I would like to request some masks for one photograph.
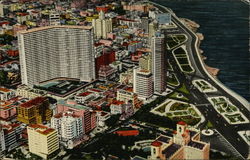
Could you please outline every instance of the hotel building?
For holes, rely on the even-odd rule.
[[[21,76],[22,80],[22,84],[33,85],[43,81],[59,77],[77,78],[83,81],[91,81],[95,79],[95,64],[94,57],[93,40],[93,36],[92,27],[80,26],[61,26],[49,26],[31,29],[26,31],[20,31],[18,37],[18,41],[20,56]]]
[[[148,159],[161,160],[169,160],[184,159],[189,160],[202,159],[206,160],[209,159],[209,155],[210,145],[211,144],[200,141],[200,135],[199,131],[193,129],[189,129],[187,128],[187,124],[184,122],[179,122],[177,125],[177,131],[174,131],[174,136],[172,137],[161,135],[154,141],[151,144],[151,155]]]

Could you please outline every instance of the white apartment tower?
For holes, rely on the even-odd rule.
[[[165,36],[159,32],[156,32],[155,36],[152,39],[151,47],[152,53],[153,71],[154,87],[154,91],[160,93],[164,92],[166,89],[167,82],[166,79],[166,49]]]
[[[20,31],[18,35],[18,41],[20,56],[21,76],[22,80],[22,84],[33,85],[40,82],[58,77],[62,77],[75,78],[79,79],[83,81],[91,81],[95,79],[95,64],[94,57],[93,40],[93,36],[92,27],[82,26],[66,26],[49,26],[31,29],[26,31]]]
[[[150,98],[153,94],[154,90],[153,85],[153,77],[152,73],[148,70],[143,69],[139,68],[135,68],[134,71],[134,79],[133,88],[135,93],[137,93],[139,98],[146,99]]]
[[[83,137],[83,130],[82,119],[80,116],[76,116],[74,113],[70,112],[63,112],[55,115],[51,118],[51,127],[57,130],[58,133],[61,140],[61,141],[66,142],[68,143],[66,144],[70,144],[69,142],[71,141],[73,143],[75,140],[80,139]],[[74,146],[72,143],[73,146],[67,146],[70,148]]]
[[[106,39],[107,37],[107,33],[112,32],[112,20],[110,19],[105,19],[105,16],[102,10],[101,12],[100,10],[99,17],[98,19],[93,19],[92,21],[92,25],[94,29],[95,36],[98,38],[102,38]]]

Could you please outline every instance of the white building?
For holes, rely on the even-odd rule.
[[[152,73],[148,70],[143,69],[139,68],[135,68],[134,71],[134,79],[133,88],[135,93],[137,93],[139,98],[146,99],[150,98],[153,94],[154,90],[153,83],[153,77]]]
[[[110,113],[108,112],[101,111],[97,111],[97,118],[98,126],[103,127],[105,126],[105,121],[110,118]]]
[[[7,100],[14,97],[15,96],[15,92],[12,90],[5,88],[1,88],[0,86],[0,100]]]
[[[123,108],[124,103],[125,102],[121,101],[114,100],[110,106],[110,111],[111,109],[110,113],[114,115],[117,114],[122,114],[124,111],[124,106]]]
[[[98,38],[102,38],[106,39],[107,37],[107,33],[112,32],[112,20],[110,19],[105,19],[105,16],[102,10],[99,14],[99,18],[97,19],[93,19],[92,21],[92,25],[94,29],[95,36]]]
[[[60,14],[58,12],[54,11],[52,11],[49,16],[49,19],[50,25],[60,25]]]
[[[66,146],[68,148],[72,148],[79,142],[83,139],[83,130],[82,119],[81,117],[76,115],[72,112],[62,112],[64,113],[59,113],[55,115],[51,118],[51,127],[57,130],[59,136],[61,140]]]
[[[92,27],[82,26],[49,26],[31,29],[27,31],[20,31],[18,36],[18,40],[20,56],[21,76],[22,80],[22,84],[31,85],[47,80],[52,79],[57,77],[61,77],[76,78],[85,81],[91,81],[95,79],[95,66],[93,46],[93,38]]]
[[[18,86],[18,87],[16,91],[16,96],[19,96],[30,99],[34,99],[34,98],[42,96],[46,96],[47,92],[43,90],[32,88],[25,85],[22,85]]]
[[[154,37],[152,39],[151,48],[152,52],[153,70],[154,87],[154,91],[160,93],[164,92],[166,89],[167,82],[166,79],[166,71],[167,73],[166,66],[166,45],[165,36],[159,32],[156,32]]]

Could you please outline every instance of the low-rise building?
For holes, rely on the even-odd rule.
[[[98,75],[99,79],[104,80],[108,80],[113,74],[114,76],[114,74],[116,71],[117,70],[112,67],[108,65],[102,65],[99,70],[98,73]]]
[[[31,88],[25,85],[22,85],[18,87],[16,91],[16,96],[20,96],[26,98],[32,99],[37,97],[44,96],[48,93],[47,92],[39,89],[33,88]]]
[[[35,124],[32,124],[27,127],[28,136],[28,140],[29,150],[30,152],[39,156],[45,159],[47,159],[49,155],[50,155],[59,149],[59,143],[57,131],[55,129],[49,128],[47,126]]]
[[[98,126],[103,127],[105,126],[105,121],[109,119],[110,117],[110,113],[108,112],[101,111],[97,111],[96,115],[97,113],[97,118]]]
[[[113,100],[113,101],[110,106],[111,114],[121,114],[124,112],[124,108],[123,105],[124,107],[124,102],[123,101]]]
[[[138,99],[138,95],[137,94],[133,92],[133,88],[131,87],[129,87],[125,89],[121,89],[117,91],[117,100],[122,101],[126,102],[124,103],[129,103],[131,100],[131,102],[133,105],[133,107],[137,109],[141,107],[142,103],[143,102]]]
[[[83,104],[89,100],[94,98],[98,95],[96,94],[98,93],[92,92],[87,91],[76,95],[75,98],[75,99],[77,102],[78,103]]]
[[[0,119],[7,120],[9,120],[15,118],[17,113],[17,107],[21,104],[27,101],[27,99],[15,97],[14,98],[4,101],[0,101]]]
[[[0,100],[7,100],[13,98],[15,96],[15,92],[13,90],[5,88],[0,87]]]
[[[125,72],[120,74],[120,78],[119,82],[122,84],[127,84],[125,85],[132,84],[133,84],[133,71],[134,70],[130,69]]]

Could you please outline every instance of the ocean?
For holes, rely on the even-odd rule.
[[[172,9],[178,17],[187,18],[194,21],[200,25],[198,32],[202,33],[205,37],[201,44],[200,48],[204,51],[203,55],[207,57],[205,63],[212,67],[220,69],[220,71],[217,78],[229,88],[250,101],[250,63],[249,40],[249,6],[239,0],[157,0],[156,2]]]

